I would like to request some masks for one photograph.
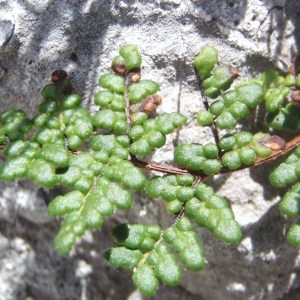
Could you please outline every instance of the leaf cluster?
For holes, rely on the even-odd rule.
[[[198,143],[178,145],[174,151],[174,166],[166,166],[147,161],[150,153],[166,144],[167,136],[187,124],[188,118],[179,112],[157,114],[156,109],[162,102],[162,97],[158,94],[160,87],[158,83],[147,79],[141,79],[141,68],[142,58],[136,46],[128,44],[121,47],[117,56],[112,61],[111,70],[99,78],[99,89],[94,96],[94,102],[98,109],[93,113],[81,106],[82,98],[73,88],[67,73],[60,69],[52,73],[51,82],[41,89],[42,101],[35,116],[31,119],[22,110],[14,109],[0,113],[0,148],[4,161],[0,167],[0,180],[11,181],[27,178],[33,181],[39,186],[49,189],[59,185],[65,187],[67,192],[54,198],[48,206],[49,216],[62,218],[60,229],[54,240],[56,250],[63,255],[69,253],[86,230],[99,230],[107,218],[112,218],[118,209],[127,210],[132,208],[137,192],[143,192],[154,201],[164,200],[167,209],[173,219],[165,229],[156,224],[120,224],[110,232],[117,245],[105,251],[104,259],[113,267],[133,270],[133,281],[145,296],[154,296],[160,283],[173,286],[179,284],[183,275],[182,268],[199,272],[205,265],[204,252],[197,226],[206,228],[217,238],[228,244],[236,244],[242,239],[242,231],[227,200],[216,194],[212,186],[205,183],[206,179],[214,175],[234,171],[263,163],[278,157],[283,158],[269,176],[270,182],[274,187],[287,189],[279,206],[280,212],[290,217],[300,217],[300,198],[299,194],[300,160],[299,113],[300,77],[297,66],[288,74],[282,75],[273,70],[267,70],[260,76],[231,87],[238,76],[237,70],[231,66],[221,66],[218,61],[218,51],[212,46],[204,47],[193,63],[200,80],[199,88],[205,108],[197,113],[196,118],[199,126],[209,126],[215,141],[205,144]],[[256,108],[263,108],[268,131],[262,132],[245,132],[239,120],[250,117]],[[288,242],[300,246],[300,224],[297,220],[291,227],[287,235]],[[293,138],[289,142],[274,133],[288,131]],[[145,175],[143,168],[158,171],[162,175]]]

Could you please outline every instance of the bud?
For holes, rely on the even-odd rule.
[[[55,70],[51,75],[51,81],[54,83],[60,82],[67,78],[68,76],[67,72],[62,69],[57,69],[59,70]]]
[[[125,65],[123,64],[112,64],[112,66],[111,67],[114,72],[119,75],[124,76],[126,75],[127,71],[127,69]]]
[[[128,84],[134,83],[138,83],[139,82],[141,77],[140,70],[141,69],[137,69],[133,71],[132,70],[129,74],[128,72],[127,78]]]

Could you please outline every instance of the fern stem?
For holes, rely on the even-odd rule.
[[[207,112],[209,109],[209,105],[207,97],[206,98],[205,94],[201,78],[198,76],[196,76],[197,78],[199,88],[201,96],[201,99],[203,102],[204,107]],[[208,127],[210,127],[212,134],[216,144],[218,144],[219,140],[219,136],[215,121]],[[194,70],[197,75],[197,71],[195,67]],[[220,155],[222,153],[219,153],[219,157]]]
[[[180,175],[187,174],[191,174],[199,177],[202,182],[209,177],[202,172],[197,172],[184,169],[167,165],[160,164],[153,162],[147,162],[139,160],[135,156],[131,156],[132,163],[139,167],[144,168],[148,170],[162,172],[162,173]],[[223,167],[218,174],[223,174],[233,172],[240,170],[249,168],[264,164],[274,160],[290,152],[300,145],[300,135],[293,138],[286,143],[286,148],[278,150],[273,150],[271,155],[265,158],[258,158],[253,165],[244,165],[237,169],[233,170]]]
[[[127,127],[126,134],[128,135],[131,128],[130,111],[130,105],[129,101],[128,88],[130,84],[130,78],[127,73],[125,79],[125,96],[124,94],[125,102],[125,109],[126,119]]]

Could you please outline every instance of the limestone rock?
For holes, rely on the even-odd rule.
[[[164,102],[160,110],[167,112],[180,110],[190,118],[202,105],[192,64],[194,58],[204,45],[214,45],[220,53],[220,62],[237,67],[242,79],[261,73],[266,67],[276,67],[284,71],[291,63],[292,57],[300,50],[300,3],[296,0],[285,1],[281,0],[220,0],[142,1],[128,0],[116,1],[68,0],[64,1],[38,0],[23,1],[3,0],[0,5],[0,65],[5,72],[0,78],[0,111],[16,106],[33,115],[40,100],[39,92],[42,86],[49,81],[53,69],[62,68],[68,72],[77,90],[84,95],[84,104],[94,110],[92,97],[97,88],[98,77],[109,69],[111,60],[122,44],[129,42],[138,45],[143,55],[142,77],[159,81]],[[140,295],[132,284],[128,273],[111,269],[104,265],[101,254],[111,243],[109,232],[112,226],[128,217],[124,214],[106,224],[101,232],[90,233],[83,237],[82,242],[70,257],[61,257],[53,251],[53,239],[59,225],[59,220],[50,220],[47,216],[45,200],[37,189],[25,185],[3,187],[0,202],[0,255],[2,263],[0,274],[0,299],[101,299],[141,299]],[[266,168],[259,169],[218,177],[213,182],[220,193],[230,199],[238,221],[243,225],[244,239],[238,247],[229,247],[217,241],[205,230],[199,231],[204,241],[207,265],[200,274],[186,272],[182,287],[162,287],[155,299],[280,299],[286,293],[299,285],[300,252],[286,243],[283,232],[290,223],[279,214],[276,205],[280,197],[270,187],[266,179]],[[164,204],[140,199],[130,217],[131,221],[139,219],[167,224],[169,220],[164,211]],[[212,140],[208,130],[197,130],[192,122],[175,137],[178,142],[202,142]],[[156,161],[169,163],[172,159],[172,140],[152,157]]]

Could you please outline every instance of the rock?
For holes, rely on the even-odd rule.
[[[7,71],[7,70],[0,65],[0,80],[4,77]]]
[[[3,51],[11,39],[13,35],[14,31],[14,25],[11,21],[7,20],[1,20],[0,23],[0,52]]]
[[[186,0],[178,1],[36,1],[13,1],[3,0],[0,5],[0,19],[4,20],[10,14],[15,21],[0,21],[0,62],[8,70],[0,85],[0,111],[16,106],[33,116],[40,99],[39,92],[43,85],[48,82],[53,71],[62,67],[68,72],[76,90],[84,95],[84,104],[94,110],[92,102],[93,93],[98,90],[98,76],[110,69],[110,62],[122,44],[129,42],[139,46],[143,57],[142,77],[160,82],[163,101],[160,111],[169,112],[180,110],[191,119],[199,108],[203,107],[192,64],[194,58],[204,45],[213,45],[219,50],[221,63],[232,65],[237,68],[241,78],[248,78],[261,72],[269,66],[284,70],[291,64],[292,57],[300,51],[299,20],[300,5],[298,0],[283,1],[235,0],[217,1]],[[101,256],[105,248],[111,245],[109,230],[116,224],[128,219],[128,214],[124,213],[106,223],[101,232],[88,233],[71,256],[62,257],[54,252],[53,240],[61,220],[48,219],[44,197],[33,186],[17,185],[2,185],[0,203],[0,228],[3,235],[0,239],[0,256],[5,262],[9,262],[0,273],[0,299],[24,299],[28,297],[58,300],[67,298],[74,299],[139,299],[140,295],[131,282],[129,273],[109,268],[105,265]],[[299,251],[286,243],[283,232],[291,224],[278,213],[277,205],[279,198],[277,192],[271,189],[266,179],[266,173],[271,167],[266,167],[217,177],[212,181],[218,192],[230,200],[237,219],[243,225],[244,239],[239,246],[230,247],[218,241],[206,230],[198,230],[202,237],[207,260],[206,268],[200,273],[186,272],[181,288],[162,287],[155,299],[278,299],[297,286],[299,279]],[[139,198],[135,205],[135,211],[129,213],[130,220],[168,224],[170,216],[165,213],[165,204],[160,201],[150,201]],[[201,130],[192,122],[178,134],[171,136],[179,143],[212,141],[209,129]],[[170,138],[169,143],[152,157],[154,161],[169,163],[173,160],[173,143]],[[15,274],[19,266],[21,273]],[[10,43],[12,36],[16,43]]]

